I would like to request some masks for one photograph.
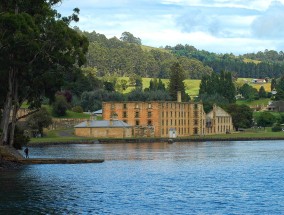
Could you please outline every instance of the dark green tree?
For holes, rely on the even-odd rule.
[[[265,127],[272,126],[276,121],[276,117],[272,114],[268,112],[260,112],[262,113],[258,116],[257,121],[257,125],[260,126]]]
[[[267,96],[267,94],[264,87],[262,86],[261,86],[258,93],[260,99],[261,98],[266,98]]]
[[[178,61],[171,66],[171,72],[169,85],[168,87],[169,93],[172,98],[172,100],[176,101],[177,99],[177,92],[180,91],[181,93],[182,102],[183,101],[187,101],[191,99],[187,93],[186,95],[184,82],[185,78],[184,71]]]
[[[277,95],[276,93],[275,97],[275,100],[284,100],[284,76],[282,76],[276,86]]]
[[[253,122],[253,111],[249,106],[245,105],[230,104],[224,107],[224,108],[232,117],[232,121],[235,128],[237,130],[240,128],[249,128],[252,126]]]
[[[43,136],[43,129],[46,128],[52,124],[52,118],[46,108],[41,108],[40,110],[34,113],[27,117],[26,122],[27,127],[33,132],[33,137],[34,136],[38,133],[42,136]],[[36,132],[35,134],[34,132],[35,130]]]
[[[271,81],[271,91],[273,91],[276,87],[276,79],[274,77]]]
[[[69,106],[68,102],[67,102],[65,97],[62,95],[57,95],[54,102],[53,101],[52,108],[52,115],[56,117],[61,117],[66,115],[66,112]]]
[[[0,45],[0,79],[6,78],[7,85],[2,93],[5,95],[4,101],[2,106],[3,112],[0,125],[0,129],[3,131],[1,137],[1,144],[8,144],[13,145],[15,127],[17,119],[17,111],[25,100],[33,108],[40,108],[43,96],[52,97],[57,90],[62,86],[64,74],[74,67],[85,63],[85,56],[88,46],[86,38],[81,36],[73,29],[69,28],[69,24],[73,21],[78,21],[78,16],[79,10],[75,9],[72,15],[67,17],[63,17],[54,10],[54,6],[61,1],[55,0],[44,1],[46,0],[33,1],[29,0],[25,1],[19,0],[13,1],[1,1],[0,6],[0,36],[1,40]]]

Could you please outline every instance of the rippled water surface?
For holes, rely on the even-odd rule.
[[[284,214],[284,141],[235,141],[233,142],[178,143],[171,144],[163,143],[131,144],[105,144],[83,145],[78,144],[30,148],[30,157],[104,158],[106,162],[99,164],[30,165],[16,171],[0,172],[0,214]]]

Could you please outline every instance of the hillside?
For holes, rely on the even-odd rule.
[[[190,79],[186,79],[185,81],[186,93],[190,95],[191,97],[194,96],[198,96],[199,91],[199,87],[201,80],[199,79],[194,79],[196,80]],[[270,88],[271,83],[260,84],[256,84],[251,82],[252,78],[238,78],[236,84],[241,86],[242,85],[245,83],[249,84],[250,85],[258,90],[262,86],[264,86],[266,92],[270,92],[271,91]],[[143,89],[148,88],[149,88],[151,78],[142,78]],[[128,93],[136,88],[128,85],[126,89],[124,90],[120,90],[121,93]],[[129,78],[127,77],[122,77],[118,78],[118,81],[124,80],[128,82],[129,82]],[[166,86],[168,86],[169,80],[170,79],[161,79],[163,83],[165,83]]]
[[[111,76],[114,75],[120,77],[129,77],[135,75],[142,77],[157,78],[169,78],[170,67],[174,62],[179,61],[183,68],[187,79],[201,79],[202,76],[214,72],[228,71],[232,72],[235,77],[242,78],[277,78],[281,76],[284,68],[283,52],[267,51],[236,56],[232,54],[217,54],[203,50],[199,50],[192,46],[179,44],[173,47],[169,46],[162,48],[151,47],[140,44],[140,38],[137,43],[125,40],[123,41],[115,37],[108,39],[102,34],[94,32],[80,32],[89,39],[89,50],[87,57],[86,67],[95,68],[97,77]],[[136,39],[131,33],[127,32],[129,34]]]

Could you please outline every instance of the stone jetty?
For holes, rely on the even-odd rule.
[[[18,164],[75,164],[94,163],[101,163],[105,161],[102,159],[79,159],[59,158],[24,158],[18,151],[11,147],[5,146],[0,146],[0,161],[4,161],[1,163],[6,163],[8,162]]]

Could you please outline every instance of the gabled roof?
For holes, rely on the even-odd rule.
[[[132,126],[122,121],[118,120],[112,120],[112,126],[110,120],[91,120],[89,121],[85,121],[73,127],[78,128],[99,128],[116,127],[132,127]]]
[[[220,107],[219,106],[215,106],[214,108],[213,106],[213,110],[209,112],[206,116],[206,117],[213,118],[213,113],[215,110],[215,116],[217,117],[221,117],[230,116],[230,114],[228,113]]]

